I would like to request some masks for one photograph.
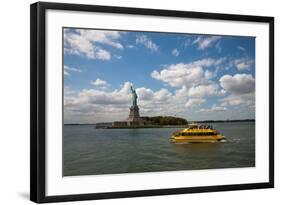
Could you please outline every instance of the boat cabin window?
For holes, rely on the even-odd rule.
[[[186,133],[181,133],[181,136],[210,136],[215,135],[218,133],[212,132],[197,132],[191,133],[193,132],[184,132]]]

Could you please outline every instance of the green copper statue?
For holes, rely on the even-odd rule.
[[[138,97],[135,90],[134,90],[132,86],[131,86],[132,100],[132,107],[137,107],[137,99]]]

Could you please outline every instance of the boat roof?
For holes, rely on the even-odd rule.
[[[184,129],[178,132],[216,132],[216,130],[212,129],[191,129],[188,128]]]

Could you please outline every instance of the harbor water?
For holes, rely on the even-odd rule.
[[[93,175],[127,173],[168,171],[229,168],[251,167],[255,166],[255,122],[229,122],[225,123],[216,123],[210,124],[227,138],[225,142],[207,143],[175,144],[171,143],[171,136],[173,132],[182,128],[150,128],[128,129],[96,129],[94,125],[64,125],[63,138],[63,176]]]

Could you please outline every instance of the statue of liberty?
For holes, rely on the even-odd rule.
[[[131,86],[132,100],[132,106],[133,108],[137,107],[137,99],[138,97],[135,90],[134,90],[132,86]]]
[[[139,112],[139,108],[137,104],[137,99],[138,97],[135,89],[131,86],[131,96],[132,94],[131,103],[129,117],[127,119],[127,125],[131,126],[135,126],[144,125],[144,121],[140,116]]]

